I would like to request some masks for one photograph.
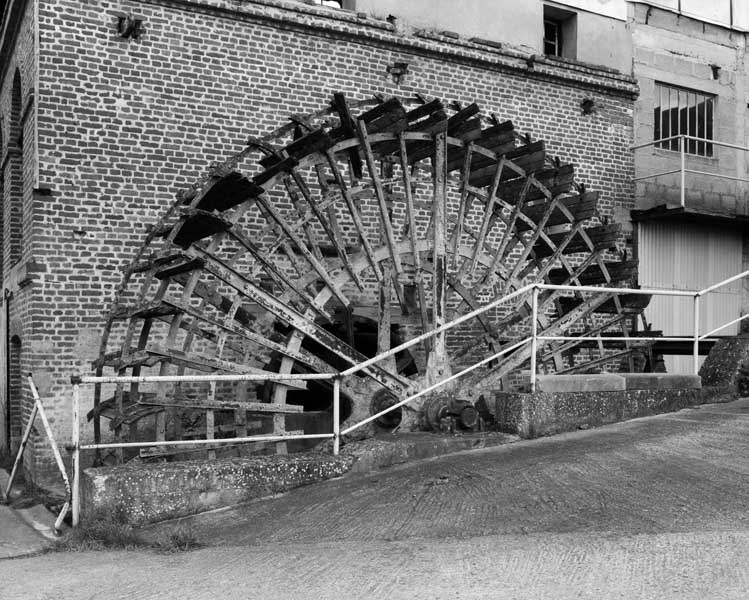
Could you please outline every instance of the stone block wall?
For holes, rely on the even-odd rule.
[[[18,300],[28,311],[23,330],[24,368],[45,381],[44,393],[61,439],[69,436],[69,375],[90,371],[107,308],[120,281],[120,270],[128,263],[147,230],[180,189],[196,180],[209,166],[242,149],[248,137],[261,135],[287,122],[289,115],[318,111],[337,90],[356,100],[375,94],[437,97],[466,104],[476,100],[485,112],[514,122],[517,130],[547,141],[549,152],[577,166],[577,179],[602,192],[601,213],[621,219],[632,207],[632,139],[633,99],[638,91],[631,78],[610,70],[546,59],[428,32],[398,33],[390,23],[351,13],[278,0],[153,0],[146,2],[131,0],[43,0],[39,2],[39,83],[33,106],[37,120],[38,179],[28,190],[33,209],[24,256],[33,261],[34,271]],[[117,17],[129,14],[144,21],[141,38],[123,40],[116,34]],[[408,63],[408,74],[397,86],[386,69],[396,61]],[[583,115],[581,101],[594,100],[595,112]]]

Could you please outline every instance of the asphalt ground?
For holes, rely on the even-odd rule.
[[[319,483],[277,497],[152,528],[149,533],[155,536],[176,527],[188,528],[206,547],[190,552],[166,555],[150,551],[57,553],[0,562],[2,599],[278,598],[749,598],[749,398],[729,404],[708,405],[605,427],[426,460],[370,474]]]

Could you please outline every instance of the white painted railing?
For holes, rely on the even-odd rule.
[[[678,169],[672,169],[645,175],[639,175],[633,178],[634,182],[647,180],[669,175],[679,174],[680,204],[682,208],[686,207],[686,182],[687,174],[692,174],[740,182],[749,182],[747,178],[733,176],[722,173],[687,168],[687,156],[703,156],[701,155],[687,152],[687,142],[692,142],[737,150],[745,152],[749,151],[749,147],[692,136],[682,134],[631,146],[630,150],[636,150],[648,147],[655,147],[674,140],[678,140],[678,149],[680,164]],[[664,147],[663,150],[673,151]]]
[[[333,455],[339,455],[341,437],[457,379],[494,360],[527,344],[531,344],[530,363],[530,376],[531,390],[536,391],[537,351],[539,341],[582,341],[586,339],[600,339],[584,336],[547,336],[538,334],[538,290],[569,291],[596,294],[627,294],[681,296],[690,296],[694,298],[693,361],[694,374],[698,373],[698,359],[699,343],[722,329],[747,318],[747,314],[708,333],[699,335],[699,301],[701,297],[719,288],[749,276],[749,270],[737,275],[697,292],[682,290],[658,289],[609,288],[590,286],[570,286],[536,283],[525,286],[508,295],[470,312],[440,327],[433,329],[389,350],[340,372],[311,374],[279,374],[270,376],[263,374],[225,375],[157,376],[76,376],[72,378],[73,389],[72,418],[73,480],[71,498],[73,525],[78,525],[80,513],[80,452],[86,450],[170,446],[179,447],[254,442],[270,442],[303,439],[333,439]],[[80,444],[80,385],[105,384],[181,382],[256,381],[309,381],[314,380],[333,380],[333,424],[331,433],[311,434],[263,435],[216,439],[147,441],[139,442],[117,442],[86,444]],[[436,383],[414,393],[399,402],[344,429],[340,430],[340,384],[342,379],[428,339],[440,334],[527,293],[531,293],[531,335],[504,348],[498,352]],[[651,337],[637,336],[603,337],[601,341],[683,341],[684,337]]]

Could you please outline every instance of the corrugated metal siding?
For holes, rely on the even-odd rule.
[[[742,266],[742,242],[740,233],[702,225],[649,222],[638,224],[638,246],[640,265],[639,283],[643,287],[692,290],[697,291],[741,272]],[[693,301],[689,298],[654,297],[645,313],[655,330],[663,330],[664,335],[691,335],[693,325]],[[740,316],[741,306],[740,281],[703,297],[700,302],[700,331],[706,332]],[[687,372],[691,370],[691,357],[666,357],[667,368],[673,372]],[[720,331],[721,336],[738,333],[738,324]]]

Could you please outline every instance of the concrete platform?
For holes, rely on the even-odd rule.
[[[346,444],[341,448],[341,453],[355,458],[349,473],[366,473],[415,460],[429,458],[462,451],[493,447],[518,441],[518,436],[505,433],[491,431],[478,433],[465,433],[450,435],[426,432],[407,432],[394,434],[384,433],[371,438]]]
[[[690,406],[711,402],[712,398],[699,389],[691,388],[675,389],[635,389],[623,391],[589,391],[558,393],[537,392],[531,393],[495,392],[494,415],[500,430],[527,438],[532,438],[585,428],[594,427],[634,418],[675,411]]]
[[[623,373],[619,375],[625,380],[625,390],[653,390],[676,389],[702,389],[702,381],[699,375],[659,373]]]
[[[0,502],[0,559],[14,558],[35,555],[45,550],[51,545],[54,535],[50,538],[51,527],[47,528],[43,525],[37,526],[39,513],[46,510],[42,506],[18,511]],[[8,474],[4,469],[0,469],[0,487],[4,492],[8,481]],[[46,520],[46,515],[43,515],[42,520]],[[54,523],[54,518],[51,518],[51,523]]]
[[[188,461],[153,464],[129,464],[121,466],[85,469],[82,479],[82,519],[90,518],[100,511],[113,511],[134,524],[153,523],[226,507],[288,491],[296,487],[348,474],[360,474],[415,460],[434,457],[466,450],[486,448],[518,441],[518,436],[497,432],[470,433],[451,435],[423,432],[405,432],[396,434],[384,434],[364,440],[343,444],[339,458],[333,457],[328,449],[290,455],[224,459],[216,461]]]
[[[81,519],[91,518],[101,511],[117,515],[134,524],[142,524],[174,518],[236,504],[286,491],[299,486],[339,476],[347,472],[355,459],[347,456],[335,457],[320,453],[314,456],[307,454],[222,459],[211,461],[186,461],[153,464],[133,463],[112,467],[89,468],[83,471],[81,482]]]
[[[550,375],[540,375],[536,377],[536,388],[537,392],[554,393],[588,392],[611,391],[625,391],[625,379],[619,374],[605,374],[584,374]]]

